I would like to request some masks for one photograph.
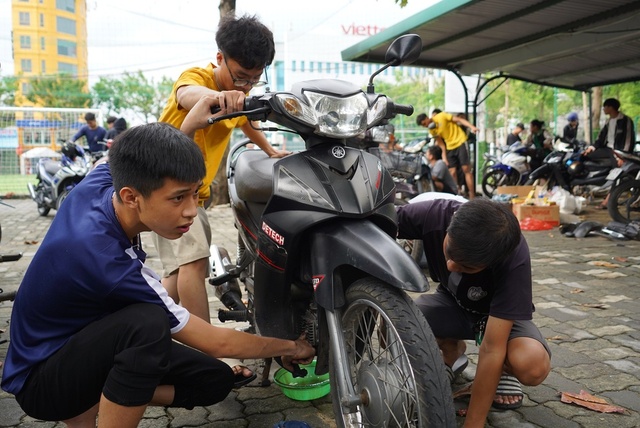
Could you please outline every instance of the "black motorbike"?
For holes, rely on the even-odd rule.
[[[37,184],[28,183],[28,188],[31,198],[36,202],[38,211],[41,216],[47,216],[51,209],[58,210],[72,189],[86,176],[89,171],[91,164],[82,147],[77,144],[68,142],[62,144],[61,159],[41,158],[37,166]]]
[[[614,149],[615,154],[624,161],[623,165],[619,168],[613,169],[609,175],[608,179],[612,181],[612,185],[609,194],[607,205],[608,212],[613,220],[621,223],[640,222],[640,157],[636,154],[628,153]]]
[[[545,157],[542,165],[530,173],[527,183],[529,185],[538,183],[543,179],[549,189],[558,186],[568,191],[574,195],[582,195],[587,194],[595,188],[605,185],[609,172],[618,165],[612,153],[601,156],[591,154],[587,155],[583,152],[587,143],[576,141],[566,144],[566,150],[555,150]]]
[[[421,39],[415,35],[405,35],[393,42],[386,55],[387,64],[371,77],[366,93],[349,82],[327,79],[296,83],[289,92],[271,92],[246,98],[244,111],[221,116],[209,122],[242,115],[251,120],[269,121],[297,133],[304,139],[306,149],[278,160],[269,158],[262,151],[247,149],[248,140],[231,148],[227,166],[230,200],[239,234],[239,257],[233,265],[220,253],[214,256],[219,274],[209,279],[213,285],[228,284],[238,278],[244,283],[249,298],[247,307],[221,312],[222,319],[250,321],[259,335],[296,339],[303,331],[317,351],[316,375],[330,373],[332,402],[338,427],[452,427],[456,425],[450,386],[435,338],[423,315],[405,291],[422,292],[428,290],[427,280],[415,262],[395,241],[397,230],[394,181],[379,159],[370,153],[347,145],[349,140],[397,114],[412,115],[413,107],[395,104],[385,96],[374,92],[373,78],[387,67],[413,62],[421,51]]]

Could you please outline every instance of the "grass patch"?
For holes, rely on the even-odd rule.
[[[28,197],[29,195],[27,185],[30,182],[34,184],[37,182],[36,175],[7,174],[5,175],[0,175],[0,197],[8,199],[12,197]]]

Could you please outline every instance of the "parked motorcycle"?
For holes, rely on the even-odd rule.
[[[517,142],[505,148],[503,153],[498,162],[495,163],[486,170],[483,176],[481,185],[485,195],[490,198],[495,194],[497,187],[502,186],[511,186],[522,185],[526,183],[531,172],[528,154],[529,148],[521,142]]]
[[[634,154],[623,152],[618,150],[614,150],[615,154],[619,157],[624,160],[622,167],[613,169],[607,178],[612,181],[607,207],[609,214],[614,221],[625,223],[629,223],[633,221],[640,221],[640,156]]]
[[[316,374],[330,373],[331,395],[338,427],[452,427],[456,425],[450,386],[435,338],[422,314],[405,291],[422,292],[428,290],[428,283],[418,266],[396,242],[395,183],[380,159],[365,151],[345,145],[349,139],[398,114],[412,115],[413,107],[395,104],[384,95],[375,93],[373,82],[375,76],[388,67],[413,62],[420,53],[421,41],[417,35],[405,35],[392,42],[386,56],[387,64],[372,76],[366,93],[351,83],[330,78],[296,83],[289,92],[271,92],[246,98],[245,110],[210,119],[210,123],[243,115],[252,120],[269,121],[298,133],[304,139],[306,149],[281,159],[269,159],[262,151],[246,149],[247,140],[231,148],[227,166],[230,200],[239,234],[239,252],[235,265],[224,264],[217,248],[212,246],[213,257],[223,274],[209,278],[212,285],[227,284],[239,277],[244,284],[250,300],[244,309],[225,312],[225,319],[252,322],[258,334],[293,339],[304,333],[317,351]],[[304,371],[295,371],[294,376],[304,375]]]
[[[28,188],[30,196],[37,204],[38,211],[41,216],[46,216],[53,209],[58,210],[69,193],[86,175],[90,168],[90,160],[85,156],[85,152],[82,147],[75,143],[65,142],[62,146],[60,161],[48,158],[41,158],[38,163],[37,168],[37,184],[28,183]]]
[[[527,184],[531,185],[537,183],[541,180],[545,181],[547,188],[551,189],[556,186],[560,186],[574,195],[581,195],[588,194],[592,189],[602,186],[606,183],[610,170],[617,166],[614,156],[598,157],[587,156],[583,153],[587,143],[576,141],[565,145],[566,149],[558,149],[546,156],[541,166],[530,173]]]

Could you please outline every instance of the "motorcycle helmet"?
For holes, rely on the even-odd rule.
[[[585,174],[585,168],[583,163],[579,161],[573,161],[568,167],[568,172],[571,176],[575,177],[579,177]]]
[[[576,112],[572,112],[567,115],[567,120],[570,122],[578,121],[578,115]]]
[[[75,144],[70,142],[65,142],[67,143],[64,143],[61,150],[64,156],[68,157],[69,159],[73,161],[80,154]]]

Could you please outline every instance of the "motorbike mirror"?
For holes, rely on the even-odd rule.
[[[390,66],[396,66],[404,64],[411,64],[417,60],[422,50],[422,41],[419,35],[413,34],[406,34],[394,40],[389,47],[385,55],[385,65],[371,75],[367,89],[367,93],[372,94],[376,91],[374,91],[373,81],[375,77]]]
[[[395,66],[414,63],[418,58],[422,50],[422,41],[419,35],[413,34],[407,34],[397,38],[392,42],[387,51],[385,57],[385,63]]]

